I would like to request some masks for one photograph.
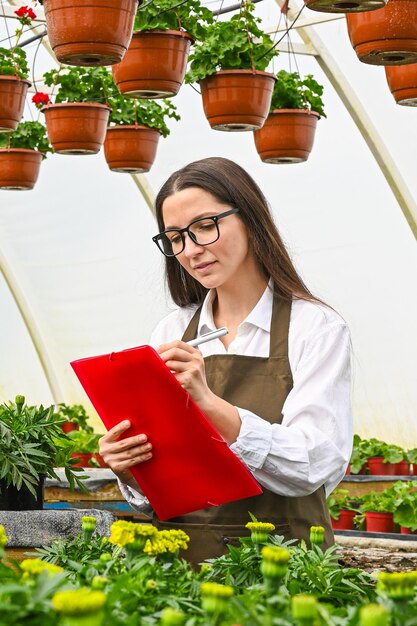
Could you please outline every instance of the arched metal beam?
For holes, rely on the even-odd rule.
[[[373,123],[355,92],[346,79],[344,74],[313,27],[298,27],[298,22],[295,27],[305,45],[314,49],[314,56],[342,101],[363,137],[389,185],[416,239],[417,239],[417,205],[405,181]],[[297,7],[289,9],[288,13],[289,19],[294,19],[299,11]],[[278,5],[282,6],[284,0],[275,0]]]

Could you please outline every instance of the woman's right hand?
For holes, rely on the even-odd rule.
[[[146,434],[141,434],[119,440],[120,435],[130,428],[131,424],[129,420],[124,420],[108,431],[99,441],[99,450],[101,455],[110,468],[122,482],[138,490],[138,486],[131,473],[129,468],[146,461],[152,458],[152,446],[147,439]]]

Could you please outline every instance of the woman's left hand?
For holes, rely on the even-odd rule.
[[[199,406],[203,410],[208,406],[214,395],[208,387],[205,374],[204,360],[199,350],[180,340],[177,340],[158,347],[157,351],[164,362],[184,389],[188,392],[190,396]]]

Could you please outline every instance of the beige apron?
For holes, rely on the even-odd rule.
[[[331,546],[334,542],[323,486],[311,495],[300,497],[287,497],[278,495],[264,488],[261,495],[205,509],[162,522],[156,518],[154,523],[161,529],[181,528],[191,537],[190,546],[183,556],[195,565],[207,558],[214,558],[226,553],[228,542],[237,546],[239,537],[249,534],[244,525],[250,520],[249,511],[260,521],[267,521],[276,524],[276,534],[284,535],[286,539],[295,538],[308,540],[310,526],[319,525],[325,528],[325,547]],[[209,387],[217,395],[234,405],[251,411],[271,423],[281,423],[283,405],[293,383],[288,357],[288,335],[291,304],[274,295],[272,314],[269,357],[254,357],[228,354],[205,357],[205,372]],[[182,338],[187,342],[196,336],[201,309],[197,309]]]

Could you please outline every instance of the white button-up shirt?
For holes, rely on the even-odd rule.
[[[230,447],[246,465],[261,485],[275,493],[290,497],[308,495],[324,485],[327,496],[342,479],[351,454],[353,431],[351,409],[351,346],[349,330],[343,319],[332,309],[322,305],[302,300],[293,300],[291,309],[288,344],[288,356],[293,379],[293,386],[286,399],[282,410],[283,418],[281,424],[273,424],[243,407],[237,407],[241,420],[241,426],[238,438]],[[257,304],[238,328],[236,336],[227,350],[219,338],[199,345],[203,357],[218,354],[234,354],[258,357],[269,357],[273,294],[268,286]],[[164,318],[153,331],[150,344],[155,347],[181,337],[189,323],[197,307],[196,305],[178,309]],[[203,304],[199,322],[198,335],[215,329],[212,311],[212,302],[216,292],[210,291]],[[149,506],[146,499],[130,487],[120,484],[123,495],[134,508],[145,510]]]

